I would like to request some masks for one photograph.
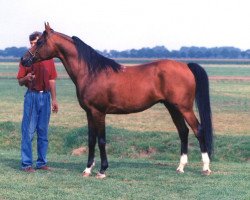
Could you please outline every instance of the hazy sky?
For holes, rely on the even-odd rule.
[[[49,22],[51,27],[56,31],[72,36],[74,35],[79,37],[86,43],[96,49],[102,50],[106,49],[109,50],[113,49],[122,50],[134,48],[149,47],[153,47],[157,45],[163,45],[170,50],[177,50],[182,46],[203,46],[207,47],[226,46],[232,46],[237,47],[243,50],[250,49],[250,0],[44,0],[40,1],[36,0],[0,0],[0,49],[13,46],[20,47],[24,46],[29,47],[28,35],[35,30],[44,31],[44,21]]]

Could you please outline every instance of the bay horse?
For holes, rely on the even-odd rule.
[[[203,165],[202,173],[208,176],[211,172],[210,167],[210,157],[212,152],[213,140],[212,120],[210,102],[208,77],[205,71],[200,65],[193,63],[188,64],[171,60],[160,60],[131,67],[127,67],[119,64],[113,60],[103,56],[75,36],[71,37],[55,31],[51,29],[49,23],[45,23],[45,30],[37,42],[37,44],[27,51],[21,59],[22,65],[28,67],[37,62],[55,57],[60,59],[69,75],[76,87],[77,97],[80,105],[86,112],[88,124],[88,159],[86,168],[83,172],[83,176],[87,177],[91,175],[91,171],[95,163],[94,158],[95,150],[95,146],[97,142],[100,150],[101,166],[96,178],[106,178],[105,173],[108,167],[108,162],[105,148],[106,144],[105,119],[106,114],[126,114],[144,111],[157,103],[163,103],[168,110],[177,129],[181,142],[181,153],[180,162],[176,172],[183,173],[188,160],[187,154],[188,150],[188,138],[189,130],[187,124],[191,127],[199,143]],[[193,110],[195,99],[199,113],[200,123],[195,115]]]

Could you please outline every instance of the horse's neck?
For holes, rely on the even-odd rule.
[[[78,61],[78,54],[74,44],[69,44],[71,45],[60,45],[59,49],[59,53],[58,57],[62,62],[67,72],[74,83],[76,84],[80,76],[82,77],[84,76],[82,75],[87,73],[87,69],[84,63]]]

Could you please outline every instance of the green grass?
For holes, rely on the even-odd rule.
[[[119,158],[139,158],[144,157],[152,160],[179,161],[180,141],[176,132],[161,132],[145,131],[141,132],[135,131],[131,131],[108,126],[106,129],[107,133],[107,154]],[[213,161],[226,162],[247,162],[250,158],[250,134],[246,135],[216,135],[215,140]],[[58,127],[50,126],[50,140],[49,153],[66,154],[70,155],[73,149],[83,146],[87,146],[87,127],[79,128],[74,128]],[[20,124],[11,122],[0,122],[0,141],[2,149],[10,150],[19,150],[20,146]],[[200,161],[200,152],[197,140],[193,135],[190,135],[189,140],[189,159],[195,161]],[[34,141],[34,152],[36,152],[36,145]]]
[[[191,162],[186,168],[185,174],[176,174],[175,170],[177,162],[158,161],[146,159],[132,159],[116,158],[110,155],[110,168],[107,173],[108,178],[104,180],[98,180],[93,177],[85,178],[81,177],[81,173],[85,166],[83,163],[87,159],[86,155],[79,157],[53,154],[49,154],[50,166],[53,167],[53,172],[48,172],[38,171],[33,174],[27,174],[19,170],[19,153],[15,151],[0,150],[0,183],[1,187],[0,192],[0,199],[98,199],[179,199],[226,199],[249,199],[250,195],[249,187],[250,169],[248,163],[215,162],[212,164],[213,176],[205,177],[200,174],[200,163],[196,162]],[[94,168],[94,175],[98,169]],[[99,160],[96,164],[99,165]]]
[[[87,124],[85,112],[81,109],[76,98],[75,87],[70,79],[64,78],[57,80],[57,96],[60,108],[59,113],[51,115],[48,161],[55,171],[47,173],[39,171],[34,174],[26,174],[19,170],[20,164],[20,125],[22,117],[23,96],[26,88],[19,86],[15,78],[18,67],[18,63],[0,63],[0,175],[0,199],[91,199],[208,199],[250,199],[249,186],[250,162],[250,128],[249,124],[250,114],[250,86],[249,81],[230,80],[210,80],[210,87],[211,102],[213,114],[213,124],[215,131],[214,155],[212,159],[212,166],[213,174],[207,178],[200,175],[201,167],[201,158],[198,143],[191,131],[189,138],[189,164],[186,169],[186,173],[178,176],[175,172],[179,160],[180,142],[177,132],[169,115],[163,105],[159,104],[144,112],[127,115],[108,115],[106,119],[107,129],[107,149],[110,167],[107,172],[108,176],[107,180],[96,180],[93,176],[86,179],[80,176],[86,165],[87,155],[79,157],[71,156],[72,149],[87,145]],[[236,64],[212,65],[204,64],[210,76],[249,76],[250,66]],[[100,166],[98,147],[96,154],[97,166],[94,171],[95,174]],[[57,73],[65,75],[65,69],[59,64]],[[36,146],[34,137],[34,156],[36,153]]]
[[[202,65],[205,69],[207,72],[209,76],[241,76],[245,77],[249,76],[250,72],[250,67],[248,64],[247,67],[242,67],[239,65],[225,66],[224,67],[219,65],[214,65],[216,66],[210,65]]]
[[[221,81],[210,81],[211,90],[210,88],[212,105],[214,109],[213,110],[217,109],[221,112],[226,112],[237,111],[237,113],[244,112],[249,112],[250,110],[250,103],[249,99],[250,95],[250,86],[249,82],[245,81],[223,80]]]

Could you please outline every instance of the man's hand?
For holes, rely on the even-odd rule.
[[[57,101],[52,101],[52,111],[53,113],[57,113],[59,109]]]
[[[28,73],[26,76],[26,80],[29,81],[31,81],[35,79],[35,75],[31,73]]]
[[[35,79],[35,75],[32,73],[28,73],[25,77],[18,79],[19,85],[22,86],[28,82],[30,82]]]

